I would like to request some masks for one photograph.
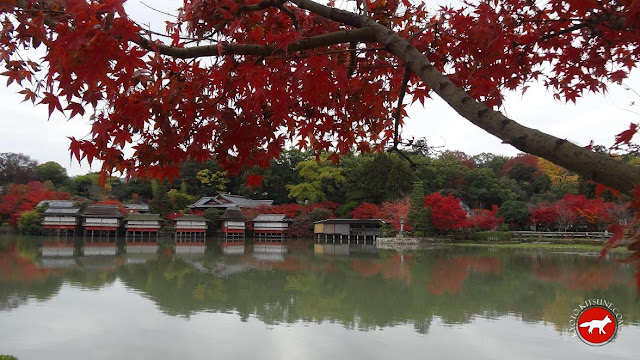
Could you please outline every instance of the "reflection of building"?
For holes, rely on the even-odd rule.
[[[380,229],[385,222],[380,219],[329,219],[314,222],[314,233],[317,243],[346,244],[374,244]]]
[[[253,219],[253,227],[254,237],[260,240],[277,241],[281,242],[285,239],[288,228],[289,219],[283,214],[260,214]]]
[[[268,206],[272,204],[274,200],[255,200],[236,195],[226,194],[220,194],[214,197],[203,197],[194,203],[188,206],[189,208],[197,210],[205,210],[211,208],[221,209],[234,208],[251,208],[261,206]]]
[[[205,241],[207,228],[207,220],[201,216],[187,214],[174,220],[175,238],[176,243],[187,241]]]
[[[137,253],[146,254],[144,253],[155,254],[158,249],[158,245],[157,241],[158,237],[158,233],[160,226],[160,214],[132,214],[127,215],[125,219],[126,235],[126,251],[128,254]]]

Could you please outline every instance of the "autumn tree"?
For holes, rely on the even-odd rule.
[[[0,184],[4,185],[10,183],[17,183],[22,184],[34,179],[35,177],[34,170],[37,164],[37,162],[26,155],[19,153],[0,153]]]
[[[609,84],[622,82],[640,59],[640,3],[636,0],[551,0],[543,2],[524,0],[471,1],[430,11],[424,3],[408,0],[344,2],[340,10],[332,0],[326,5],[309,0],[185,0],[174,21],[166,25],[166,35],[148,31],[128,15],[123,0],[13,0],[1,2],[0,56],[8,83],[18,83],[26,100],[48,106],[49,113],[60,112],[70,117],[87,116],[93,124],[90,137],[71,140],[70,150],[75,159],[102,160],[102,172],[120,171],[130,175],[175,178],[184,160],[206,161],[213,156],[231,175],[254,165],[265,167],[280,154],[287,141],[320,154],[326,151],[331,161],[355,149],[366,152],[398,151],[403,141],[398,132],[405,118],[405,95],[422,103],[435,93],[467,120],[527,154],[539,156],[596,182],[624,191],[631,191],[640,179],[640,168],[525,126],[499,112],[505,91],[524,90],[529,82],[541,81],[558,100],[573,101],[587,92],[604,92]],[[616,146],[633,149],[638,126],[633,124],[616,138]],[[248,174],[245,183],[257,187],[262,176]],[[43,60],[31,59],[31,49],[38,48]],[[131,156],[123,150],[133,148]]]
[[[441,231],[458,229],[464,227],[467,214],[462,208],[460,204],[460,200],[450,195],[444,196],[439,193],[433,193],[425,197],[424,202],[424,207],[429,208],[431,213],[431,222],[436,229]]]

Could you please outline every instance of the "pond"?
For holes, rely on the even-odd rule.
[[[5,236],[0,237],[0,354],[11,354],[21,359],[272,359],[388,359],[392,358],[523,359],[558,358],[603,359],[608,358],[637,359],[640,346],[640,311],[632,266],[615,261],[621,256],[613,254],[599,264],[594,253],[543,249],[511,249],[496,247],[442,246],[419,251],[396,252],[391,250],[360,249],[333,254],[317,254],[311,243],[299,243],[286,253],[256,252],[247,247],[244,254],[223,255],[214,243],[207,244],[206,252],[177,254],[170,248],[132,254],[81,256],[41,256],[39,246],[42,238]],[[605,299],[616,304],[624,319],[612,343],[599,347],[585,345],[570,329],[571,312],[587,299]]]

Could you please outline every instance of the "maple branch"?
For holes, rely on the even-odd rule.
[[[284,4],[287,0],[263,0],[258,3],[250,5],[243,5],[238,9],[237,14],[244,12],[258,11],[273,7],[277,8],[284,13],[290,17],[293,23],[295,29],[299,29],[299,24],[295,15],[293,11],[285,7]]]
[[[386,46],[389,52],[404,61],[409,69],[416,73],[424,82],[457,112],[472,123],[520,150],[543,158],[595,181],[623,191],[631,191],[640,181],[640,168],[578,146],[570,142],[522,125],[475,99],[462,89],[454,84],[448,77],[440,72],[430,63],[425,55],[420,52],[396,32],[367,17],[322,5],[309,0],[290,0],[302,8],[329,19],[359,28],[369,28],[374,32],[376,41]]]
[[[399,95],[397,108],[395,116],[394,142],[393,146],[396,150],[398,145],[399,131],[399,125],[401,117],[402,111],[402,105],[406,91],[407,86],[412,72],[408,67],[405,71],[401,86]]]
[[[360,29],[343,30],[305,38],[291,44],[285,49],[274,44],[261,45],[245,44],[236,44],[224,43],[220,44],[180,48],[154,42],[141,36],[138,38],[138,44],[142,47],[148,50],[176,58],[185,59],[212,56],[219,56],[227,54],[234,55],[247,55],[266,56],[276,54],[287,54],[344,43],[359,42],[369,42],[373,40],[373,32],[367,28]]]

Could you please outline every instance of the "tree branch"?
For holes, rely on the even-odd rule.
[[[289,45],[287,49],[278,48],[276,44],[259,45],[247,44],[234,44],[224,43],[220,45],[208,45],[182,48],[156,43],[141,36],[139,38],[138,44],[149,51],[157,52],[163,55],[184,59],[212,56],[219,56],[227,54],[236,55],[249,55],[264,56],[296,52],[329,46],[343,43],[360,42],[369,42],[373,40],[373,33],[371,29],[365,28],[360,29],[343,30],[302,39]],[[222,53],[219,52],[221,47]]]
[[[631,191],[640,181],[640,168],[578,146],[570,142],[522,125],[479,102],[453,83],[448,77],[441,73],[430,63],[425,55],[421,53],[405,39],[395,32],[369,18],[352,13],[327,7],[309,0],[291,0],[302,8],[332,20],[356,27],[373,29],[377,41],[386,46],[390,53],[403,60],[411,70],[417,74],[424,82],[457,112],[472,123],[520,150],[543,158],[595,181],[622,191]]]

